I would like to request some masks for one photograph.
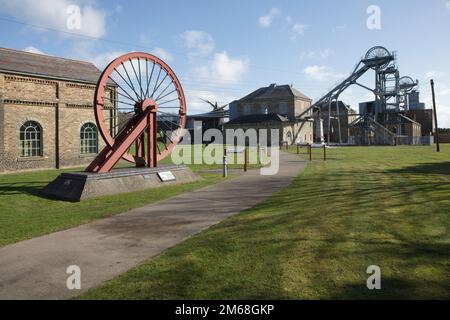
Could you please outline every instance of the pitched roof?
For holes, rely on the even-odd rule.
[[[290,120],[286,117],[279,114],[255,114],[253,115],[246,115],[238,117],[228,122],[228,124],[239,124],[252,123],[273,122],[286,122]]]
[[[246,96],[239,100],[241,101],[260,100],[266,99],[281,98],[294,97],[306,100],[312,100],[297,89],[289,85],[279,85],[273,84],[267,87],[263,87],[258,89]]]
[[[229,112],[228,110],[220,109],[218,110],[213,110],[209,112],[200,114],[189,115],[188,117],[195,118],[208,118],[206,119],[215,118],[225,118],[229,117]]]
[[[90,83],[97,83],[101,73],[99,69],[93,64],[89,62],[75,60],[32,53],[4,48],[0,48],[0,71],[11,73],[32,75],[64,80],[71,80]]]
[[[356,112],[356,111],[351,108],[350,105],[345,104],[343,101],[339,100],[338,102],[339,110],[343,109],[344,110]],[[326,111],[327,112],[329,105],[327,102],[324,102],[317,106]],[[335,109],[336,109],[336,101],[332,101],[334,102],[331,102],[331,107]]]

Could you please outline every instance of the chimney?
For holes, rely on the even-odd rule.
[[[270,88],[275,88],[276,87],[276,83],[272,83],[270,86]]]

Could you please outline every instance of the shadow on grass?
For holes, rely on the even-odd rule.
[[[377,290],[369,290],[363,281],[356,283],[345,283],[341,289],[330,295],[330,299],[342,300],[365,299],[377,300],[378,299],[413,299],[414,295],[413,294],[422,284],[426,284],[426,281],[420,284],[416,281],[411,281],[394,277],[381,277],[381,289]]]
[[[450,175],[450,163],[448,160],[447,162],[431,163],[417,164],[419,165],[410,166],[398,169],[391,169],[386,172],[388,172],[392,173],[415,174],[433,174],[446,175]]]
[[[34,182],[18,183],[4,183],[0,184],[0,196],[5,195],[11,195],[26,194],[36,196],[40,196],[40,193],[43,187],[47,181],[32,181]]]

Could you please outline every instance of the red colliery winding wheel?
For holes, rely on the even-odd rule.
[[[157,167],[157,162],[168,156],[179,142],[186,120],[186,101],[180,82],[170,67],[162,60],[150,54],[136,52],[120,56],[109,64],[103,72],[97,84],[94,100],[94,110],[98,129],[105,142],[106,146],[88,167],[86,172],[109,172],[121,158],[135,164],[139,167]]]

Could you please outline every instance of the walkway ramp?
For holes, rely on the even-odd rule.
[[[280,153],[280,170],[276,176],[261,176],[258,170],[252,170],[238,177],[219,184],[184,194],[121,214],[96,221],[71,229],[36,238],[0,248],[0,299],[67,299],[72,298],[132,268],[138,264],[159,254],[163,251],[212,226],[261,202],[288,185],[306,167],[306,162],[300,160],[297,154]],[[81,290],[68,290],[66,286],[67,275],[66,270],[69,265],[78,265],[81,269]]]

